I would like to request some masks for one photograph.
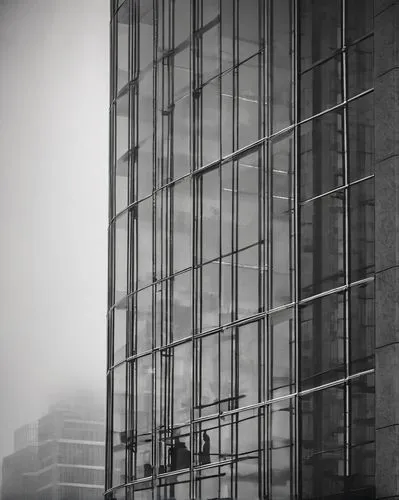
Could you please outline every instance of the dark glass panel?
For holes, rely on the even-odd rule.
[[[341,0],[300,0],[298,10],[299,14],[300,30],[301,66],[302,71],[317,61],[328,57],[341,47]]]
[[[301,494],[303,499],[328,498],[333,498],[332,495],[337,495],[336,498],[344,498],[337,496],[344,494],[345,464],[344,444],[345,440],[345,393],[344,386],[338,386],[309,394],[300,398],[301,464],[301,483],[302,489]]]
[[[322,385],[345,376],[344,356],[345,348],[345,298],[343,294],[333,294],[313,301],[301,307],[299,311],[300,343],[300,358],[301,386],[302,390]]]
[[[289,303],[292,299],[292,286],[294,265],[293,216],[293,197],[294,193],[293,172],[293,134],[271,143],[271,181],[272,185],[271,214],[271,240],[272,244],[271,267],[272,293],[271,302],[273,307]]]
[[[300,273],[300,286],[301,298],[308,297],[334,288],[344,283],[344,205],[345,191],[339,191],[332,194],[304,204],[300,209],[300,262],[301,266]]]
[[[273,404],[269,406],[270,424],[270,436],[269,440],[270,466],[271,471],[270,478],[270,493],[272,498],[278,500],[293,500],[295,497],[294,491],[295,469],[294,445],[295,441],[295,413],[294,398],[289,400]]]
[[[374,282],[350,288],[350,330],[349,334],[350,346],[350,372],[355,373],[370,369],[374,367],[375,334],[375,309]]]
[[[273,398],[282,396],[288,394],[294,390],[296,364],[295,357],[295,333],[294,314],[291,308],[281,312],[275,313],[270,316],[270,330],[269,359],[271,379],[270,386],[271,393],[269,397]]]
[[[374,189],[374,178],[358,183],[350,187],[349,194],[349,213],[350,257],[350,279],[352,282],[366,277],[374,273],[375,259],[375,213],[374,208],[375,204]]]
[[[342,88],[342,56],[338,55],[304,73],[300,77],[300,121],[323,111],[340,103],[343,97]]]
[[[374,25],[374,0],[346,0],[346,37],[347,41],[351,42],[373,31]]]
[[[349,103],[348,108],[348,148],[349,174],[350,182],[374,173],[374,94],[370,93]]]
[[[292,49],[292,40],[293,32],[292,28],[293,16],[292,0],[273,0],[270,2],[271,8],[271,96],[272,133],[291,125],[293,118],[292,113],[293,109],[292,102],[292,88],[293,84],[292,65],[293,50]]]
[[[343,114],[342,109],[325,114],[306,123],[300,127],[300,199],[303,200],[309,199],[340,186],[344,184],[344,156],[343,151],[344,147],[343,118]]]
[[[350,469],[351,473],[348,486],[351,493],[363,498],[374,498],[373,492],[375,485],[375,400],[374,373],[354,379],[350,384],[350,400],[351,404],[350,417]]]
[[[352,97],[374,86],[374,55],[373,51],[374,37],[372,36],[350,47],[349,46],[347,55],[348,87],[348,98]]]
[[[259,103],[259,79],[260,57],[256,56],[238,66],[238,116],[239,132],[238,149],[255,142],[260,136],[260,125],[259,114],[260,110]]]

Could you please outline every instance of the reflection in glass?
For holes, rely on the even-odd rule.
[[[192,239],[191,230],[191,211],[192,207],[191,194],[191,184],[189,179],[175,184],[170,188],[171,200],[173,214],[172,218],[173,258],[173,263],[172,274],[190,266],[192,259],[192,252],[191,243]]]
[[[238,248],[243,248],[258,242],[260,240],[259,207],[260,202],[259,198],[259,194],[261,186],[260,171],[260,164],[259,153],[256,152],[240,158],[237,164],[237,178],[238,190],[237,194],[238,200],[238,225],[237,229],[238,233]]]
[[[304,119],[316,114],[336,105],[342,101],[343,94],[342,89],[342,57],[339,55],[328,60],[310,70],[307,71],[300,76],[300,120]]]
[[[136,207],[137,227],[137,234],[141,236],[137,237],[137,261],[138,259],[137,270],[136,285],[138,289],[143,287],[152,282],[152,208],[153,202],[151,197],[139,203]]]
[[[129,13],[130,1],[125,1],[119,10],[116,17],[117,43],[117,93],[128,83],[129,77],[129,24],[131,23]]]
[[[272,132],[276,132],[290,125],[293,119],[292,92],[293,81],[292,70],[292,59],[293,55],[292,46],[292,40],[293,34],[292,25],[293,19],[292,4],[292,0],[273,0],[270,2],[271,10],[271,69],[270,73],[271,79],[271,103],[272,125]]]
[[[350,181],[356,180],[371,174],[374,172],[374,94],[371,93],[353,101],[348,104],[348,150],[349,172]]]
[[[259,312],[261,308],[260,299],[260,267],[259,263],[260,259],[260,245],[255,245],[245,250],[238,252],[236,256],[237,264],[237,317],[240,318],[251,316]]]
[[[114,270],[115,276],[114,280],[115,302],[119,301],[127,293],[127,274],[128,266],[127,268],[128,256],[127,257],[128,249],[128,213],[125,213],[117,218],[114,223],[115,239],[115,266]]]
[[[294,192],[293,173],[293,135],[288,135],[282,139],[271,143],[271,187],[272,191],[271,206],[271,243],[272,247],[271,264],[272,298],[271,296],[272,307],[276,307],[291,302],[294,264],[293,217],[293,196]]]
[[[346,38],[349,42],[353,42],[361,37],[366,35],[373,31],[374,15],[374,0],[346,0]]]
[[[300,347],[301,389],[305,389],[318,386],[345,377],[344,354],[345,347],[344,324],[345,319],[344,310],[344,294],[332,294],[308,303],[301,307],[299,311]]]
[[[375,387],[374,374],[370,374],[353,380],[350,385],[351,423],[350,461],[351,473],[349,484],[349,489],[366,498],[374,498],[375,472],[375,396],[374,398]]]
[[[351,281],[356,281],[373,274],[374,270],[375,257],[374,250],[375,239],[374,216],[374,178],[358,183],[350,187],[349,196],[350,256],[350,277]]]
[[[121,361],[126,358],[127,320],[127,300],[124,300],[115,307],[113,312],[114,318],[114,322],[113,326],[114,330],[114,344],[113,342],[114,356],[113,363],[115,364]]]
[[[191,306],[191,272],[187,272],[174,276],[169,280],[170,290],[170,294],[172,301],[170,313],[170,326],[171,332],[170,337],[170,341],[174,341],[191,335],[191,315],[192,311]]]
[[[139,353],[151,349],[152,345],[152,287],[148,287],[134,295],[134,299],[136,303],[133,317],[136,321],[136,344],[135,353]]]
[[[301,494],[303,499],[325,498],[331,495],[344,494],[345,462],[344,447],[345,415],[344,407],[345,399],[345,391],[343,385],[331,388],[319,391],[301,397],[300,402],[301,459],[302,466],[301,475],[302,490]]]
[[[361,372],[374,367],[375,331],[375,309],[374,282],[350,288],[350,332],[349,336],[350,344],[350,372],[353,373]]]
[[[304,70],[314,63],[331,55],[341,46],[341,0],[300,0],[298,12],[300,17],[300,31],[301,69]]]
[[[238,5],[238,9],[236,14],[238,19],[238,41],[239,53],[238,55],[240,62],[248,58],[260,50],[259,28],[260,10],[260,0],[239,0]]]
[[[208,330],[219,326],[219,276],[220,268],[219,259],[201,267],[199,271],[201,292],[200,299],[201,303],[199,304],[200,308],[199,327],[201,332],[202,331]]]
[[[216,258],[220,252],[220,174],[218,168],[206,173],[200,177],[197,183],[199,203],[200,218],[201,224],[199,230],[198,239],[199,245],[197,253],[201,262],[205,262]]]
[[[202,34],[202,82],[204,83],[220,73],[220,60],[219,56],[220,44],[219,42],[220,38],[220,28],[219,24],[213,25],[211,24],[209,28]]]
[[[122,364],[113,370],[113,434],[112,432],[113,440],[112,456],[113,464],[112,484],[115,485],[124,484],[126,472],[125,469],[126,465],[125,454],[126,430],[126,365]]]
[[[214,79],[202,88],[202,97],[201,101],[202,109],[202,159],[199,166],[203,166],[219,159],[221,154],[220,149],[220,107],[219,103],[220,99],[220,83],[219,79]]]
[[[270,492],[271,498],[278,500],[290,500],[294,498],[295,463],[294,452],[295,426],[295,404],[293,398],[289,400],[273,404],[269,406],[270,432],[270,438],[269,442],[271,475],[270,478]]]
[[[342,285],[344,281],[344,201],[345,195],[344,191],[339,191],[332,194],[304,204],[300,210],[300,261],[301,265],[300,274],[300,286],[302,299]]]
[[[236,342],[235,351],[238,364],[236,368],[238,376],[238,384],[236,396],[237,400],[237,407],[243,407],[251,404],[256,403],[260,400],[260,393],[262,372],[261,349],[261,340],[263,336],[263,321],[251,323],[236,329]]]
[[[373,87],[374,81],[374,59],[373,46],[374,40],[372,36],[348,48],[347,60],[348,70],[348,96],[349,98]]]
[[[190,171],[190,95],[187,95],[174,104],[172,114],[173,112],[173,134],[172,138],[173,144],[173,153],[171,157],[171,178],[178,178],[184,175]],[[169,132],[171,133],[172,128]]]
[[[239,134],[238,149],[255,142],[260,136],[260,125],[259,114],[260,110],[259,103],[259,79],[260,57],[256,56],[238,66],[238,114]]]
[[[306,123],[300,127],[300,199],[305,200],[313,197],[343,185],[344,181],[344,143],[343,128],[344,126],[342,109],[325,114]]]
[[[294,388],[295,376],[295,334],[294,315],[292,309],[288,309],[281,312],[275,313],[270,316],[270,329],[269,360],[271,376],[271,393],[270,397],[278,397],[292,392]]]
[[[139,125],[134,131],[137,136],[134,140],[139,142],[134,144],[137,149],[137,170],[136,174],[137,192],[137,199],[140,199],[151,193],[153,181],[152,149],[153,137],[153,103],[152,94],[153,96],[152,81],[153,77],[152,72],[147,72],[139,79],[138,102],[135,103],[138,108],[138,121]]]

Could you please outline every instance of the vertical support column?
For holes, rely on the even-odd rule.
[[[376,271],[376,465],[376,498],[397,498],[399,494],[399,3],[394,0],[374,0],[375,33],[375,199],[376,220],[375,229]]]

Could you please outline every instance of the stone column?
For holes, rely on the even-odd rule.
[[[375,32],[375,200],[376,298],[376,483],[377,499],[399,498],[399,0],[374,0]]]

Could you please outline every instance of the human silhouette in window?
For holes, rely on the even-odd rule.
[[[185,468],[189,468],[191,463],[190,452],[187,448],[184,442],[181,442],[179,437],[176,437],[174,445],[170,448],[170,457],[171,471],[173,471]]]
[[[210,463],[210,438],[206,431],[204,431],[203,435],[203,439],[204,443],[203,446],[202,451],[200,454],[200,464],[202,465]]]

